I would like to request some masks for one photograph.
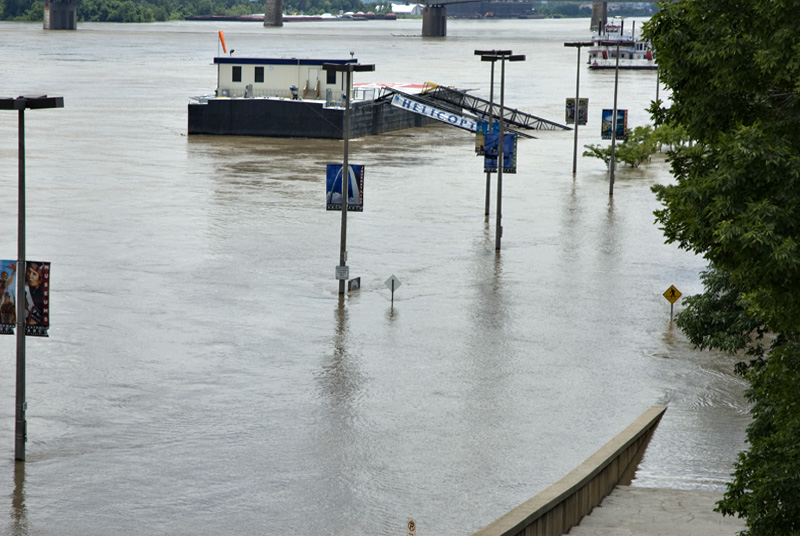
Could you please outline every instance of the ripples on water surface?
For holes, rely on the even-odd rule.
[[[324,211],[324,164],[341,160],[341,141],[186,137],[187,96],[212,92],[218,29],[237,56],[355,57],[378,68],[358,80],[449,83],[488,98],[489,67],[473,55],[474,49],[511,48],[528,61],[507,65],[506,104],[561,122],[565,97],[574,96],[575,52],[562,43],[588,37],[588,20],[452,21],[446,39],[419,39],[420,21],[292,24],[277,31],[246,23],[80,24],[77,32],[42,32],[39,24],[1,23],[0,96],[46,93],[65,97],[65,109],[27,112],[28,258],[52,261],[53,292],[50,340],[28,339],[29,462],[14,472],[14,339],[0,340],[7,372],[0,379],[1,485],[10,501],[5,534],[399,534],[412,516],[420,534],[469,534],[560,479],[653,404],[670,405],[637,476],[640,485],[723,490],[748,422],[742,382],[732,375],[733,357],[695,351],[671,322],[662,292],[673,284],[686,294],[698,292],[702,260],[665,244],[651,213],[658,207],[649,187],[671,179],[659,157],[639,170],[620,169],[612,203],[603,163],[582,157],[572,179],[572,132],[542,132],[520,144],[517,176],[505,174],[503,249],[494,254],[494,217],[484,222],[484,175],[468,134],[436,126],[352,141],[350,161],[367,165],[364,212],[348,218],[349,266],[363,288],[340,303],[334,273],[339,251],[339,214]],[[16,116],[0,115],[0,195],[8,209],[0,215],[0,258],[15,258]],[[593,107],[579,144],[599,143],[599,110],[613,105],[613,74],[581,72],[581,92]],[[653,73],[621,73],[619,107],[630,109],[630,126],[643,125],[657,84]],[[384,281],[393,273],[402,281],[392,306]]]

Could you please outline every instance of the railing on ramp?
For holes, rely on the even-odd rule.
[[[383,94],[380,99],[391,100],[395,95],[399,95],[406,99],[414,101],[429,107],[464,116],[471,117],[477,121],[488,121],[490,116],[490,101],[469,95],[467,91],[439,85],[431,84],[431,89],[427,89],[420,93],[410,93],[391,87],[382,88]],[[522,130],[571,130],[571,128],[521,111],[513,108],[504,107],[503,117],[507,131],[525,138],[536,138]],[[499,113],[500,109],[499,104],[494,104],[491,108],[491,117],[493,122],[499,121],[500,117]],[[457,124],[452,124],[458,128],[469,129]]]
[[[465,109],[475,114],[482,120],[488,120],[491,112],[492,121],[499,121],[499,114],[500,108],[498,104],[469,94],[467,91],[431,83],[432,89],[424,91],[424,95],[445,103]],[[532,130],[571,130],[570,127],[509,107],[504,107],[503,116],[505,123],[514,127]]]

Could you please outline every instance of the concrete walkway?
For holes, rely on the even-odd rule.
[[[722,498],[722,494],[713,492],[645,488],[625,486],[618,486],[589,515],[583,518],[578,526],[572,528],[567,534],[572,536],[735,536],[745,528],[744,520],[733,517],[724,517],[713,510],[717,501]]]

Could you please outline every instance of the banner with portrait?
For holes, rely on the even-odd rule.
[[[578,125],[586,125],[588,118],[588,98],[579,98],[578,117]],[[567,98],[566,103],[565,114],[566,124],[575,124],[575,98]]]
[[[24,323],[26,336],[33,336],[48,337],[49,321],[49,292],[50,262],[27,261],[25,273],[25,295],[23,295],[25,315]],[[0,334],[14,334],[14,328],[17,323],[17,293],[18,277],[15,260],[0,260]]]

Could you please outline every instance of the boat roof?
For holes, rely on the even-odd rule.
[[[235,64],[240,65],[244,64],[273,65],[321,65],[326,63],[343,65],[353,63],[357,63],[358,59],[312,59],[290,58],[257,58],[237,57],[226,56],[222,57],[214,57],[214,64]]]

